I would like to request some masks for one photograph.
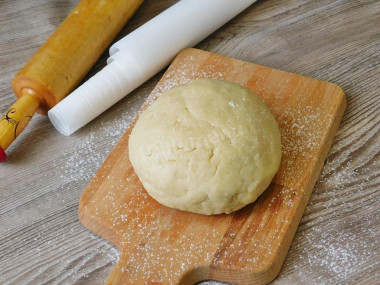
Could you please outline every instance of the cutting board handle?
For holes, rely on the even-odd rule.
[[[136,264],[132,265],[128,262],[130,259],[127,252],[124,252],[120,257],[119,261],[113,269],[111,273],[106,282],[106,285],[129,284],[177,284],[186,285],[184,284],[192,285],[202,281],[209,280],[210,278],[210,273],[208,267],[204,266],[199,266],[192,269],[186,272],[182,275],[178,275],[177,272],[171,272],[169,268],[166,268],[165,276],[155,276],[158,272],[153,272],[141,270],[137,270],[139,274],[128,274],[129,269],[136,266]],[[164,277],[165,281],[162,281],[162,277]]]

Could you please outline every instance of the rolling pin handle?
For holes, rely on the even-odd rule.
[[[40,101],[37,93],[32,90],[26,88],[22,90],[22,94],[20,98],[6,111],[0,119],[0,162],[4,162],[7,157],[5,151],[9,146],[16,138],[25,128],[40,105]]]

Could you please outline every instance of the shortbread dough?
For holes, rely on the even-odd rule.
[[[129,138],[129,152],[130,160],[138,177],[149,194],[160,203],[169,207],[206,215],[232,212],[241,208],[257,199],[269,185],[279,167],[281,154],[281,143],[278,125],[267,107],[259,97],[244,87],[230,82],[210,79],[199,79],[167,91],[141,114]]]

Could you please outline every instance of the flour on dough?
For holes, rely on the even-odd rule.
[[[210,79],[199,79],[167,91],[141,114],[129,138],[129,150],[130,160],[137,175],[147,191],[155,200],[169,207],[206,215],[232,212],[241,208],[257,199],[269,185],[279,167],[281,154],[281,143],[278,125],[267,107],[259,97],[244,87],[230,82]]]

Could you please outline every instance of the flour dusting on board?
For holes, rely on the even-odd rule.
[[[104,164],[98,174],[92,181],[93,185],[102,185],[96,190],[88,187],[89,193],[101,198],[102,204],[97,199],[89,200],[85,206],[86,214],[95,220],[106,218],[112,233],[110,237],[123,251],[117,266],[131,284],[137,280],[148,280],[154,282],[163,282],[172,276],[182,276],[196,265],[220,267],[233,271],[237,269],[255,272],[262,270],[266,260],[272,260],[277,254],[278,246],[282,244],[294,218],[292,214],[305,196],[304,190],[310,179],[309,174],[313,172],[318,161],[315,157],[321,154],[321,147],[333,121],[333,116],[328,114],[334,106],[324,107],[325,102],[313,101],[313,89],[306,88],[302,85],[291,94],[282,86],[290,83],[293,75],[287,75],[286,82],[275,82],[272,87],[277,91],[267,89],[265,83],[269,80],[267,69],[257,73],[258,67],[238,61],[224,61],[228,59],[216,57],[211,63],[201,52],[199,58],[196,54],[179,63],[175,63],[168,70],[147,101],[148,106],[165,91],[178,85],[189,83],[192,79],[203,78],[228,79],[240,84],[247,85],[255,91],[255,86],[260,86],[256,91],[267,104],[279,123],[282,136],[284,162],[275,181],[259,200],[235,214],[211,217],[192,214],[166,208],[149,197],[138,180],[127,158],[127,151],[120,151],[108,161],[118,165]],[[249,72],[259,75],[251,79]],[[247,68],[247,72],[237,72]],[[234,107],[234,102],[230,102],[230,106]],[[232,63],[234,68],[227,68]],[[121,145],[126,145],[124,138]],[[288,98],[283,95],[286,90]],[[121,174],[120,169],[125,169]]]
[[[198,66],[195,63],[198,58],[191,56],[188,61],[183,63],[178,69],[169,69],[165,74],[165,80],[163,84],[159,85],[154,89],[150,97],[153,101],[155,97],[160,95],[166,91],[176,86],[186,84],[195,79],[210,79],[208,78],[217,79],[223,79],[225,74],[221,71],[216,70],[210,65],[206,70],[204,69],[200,70]]]

